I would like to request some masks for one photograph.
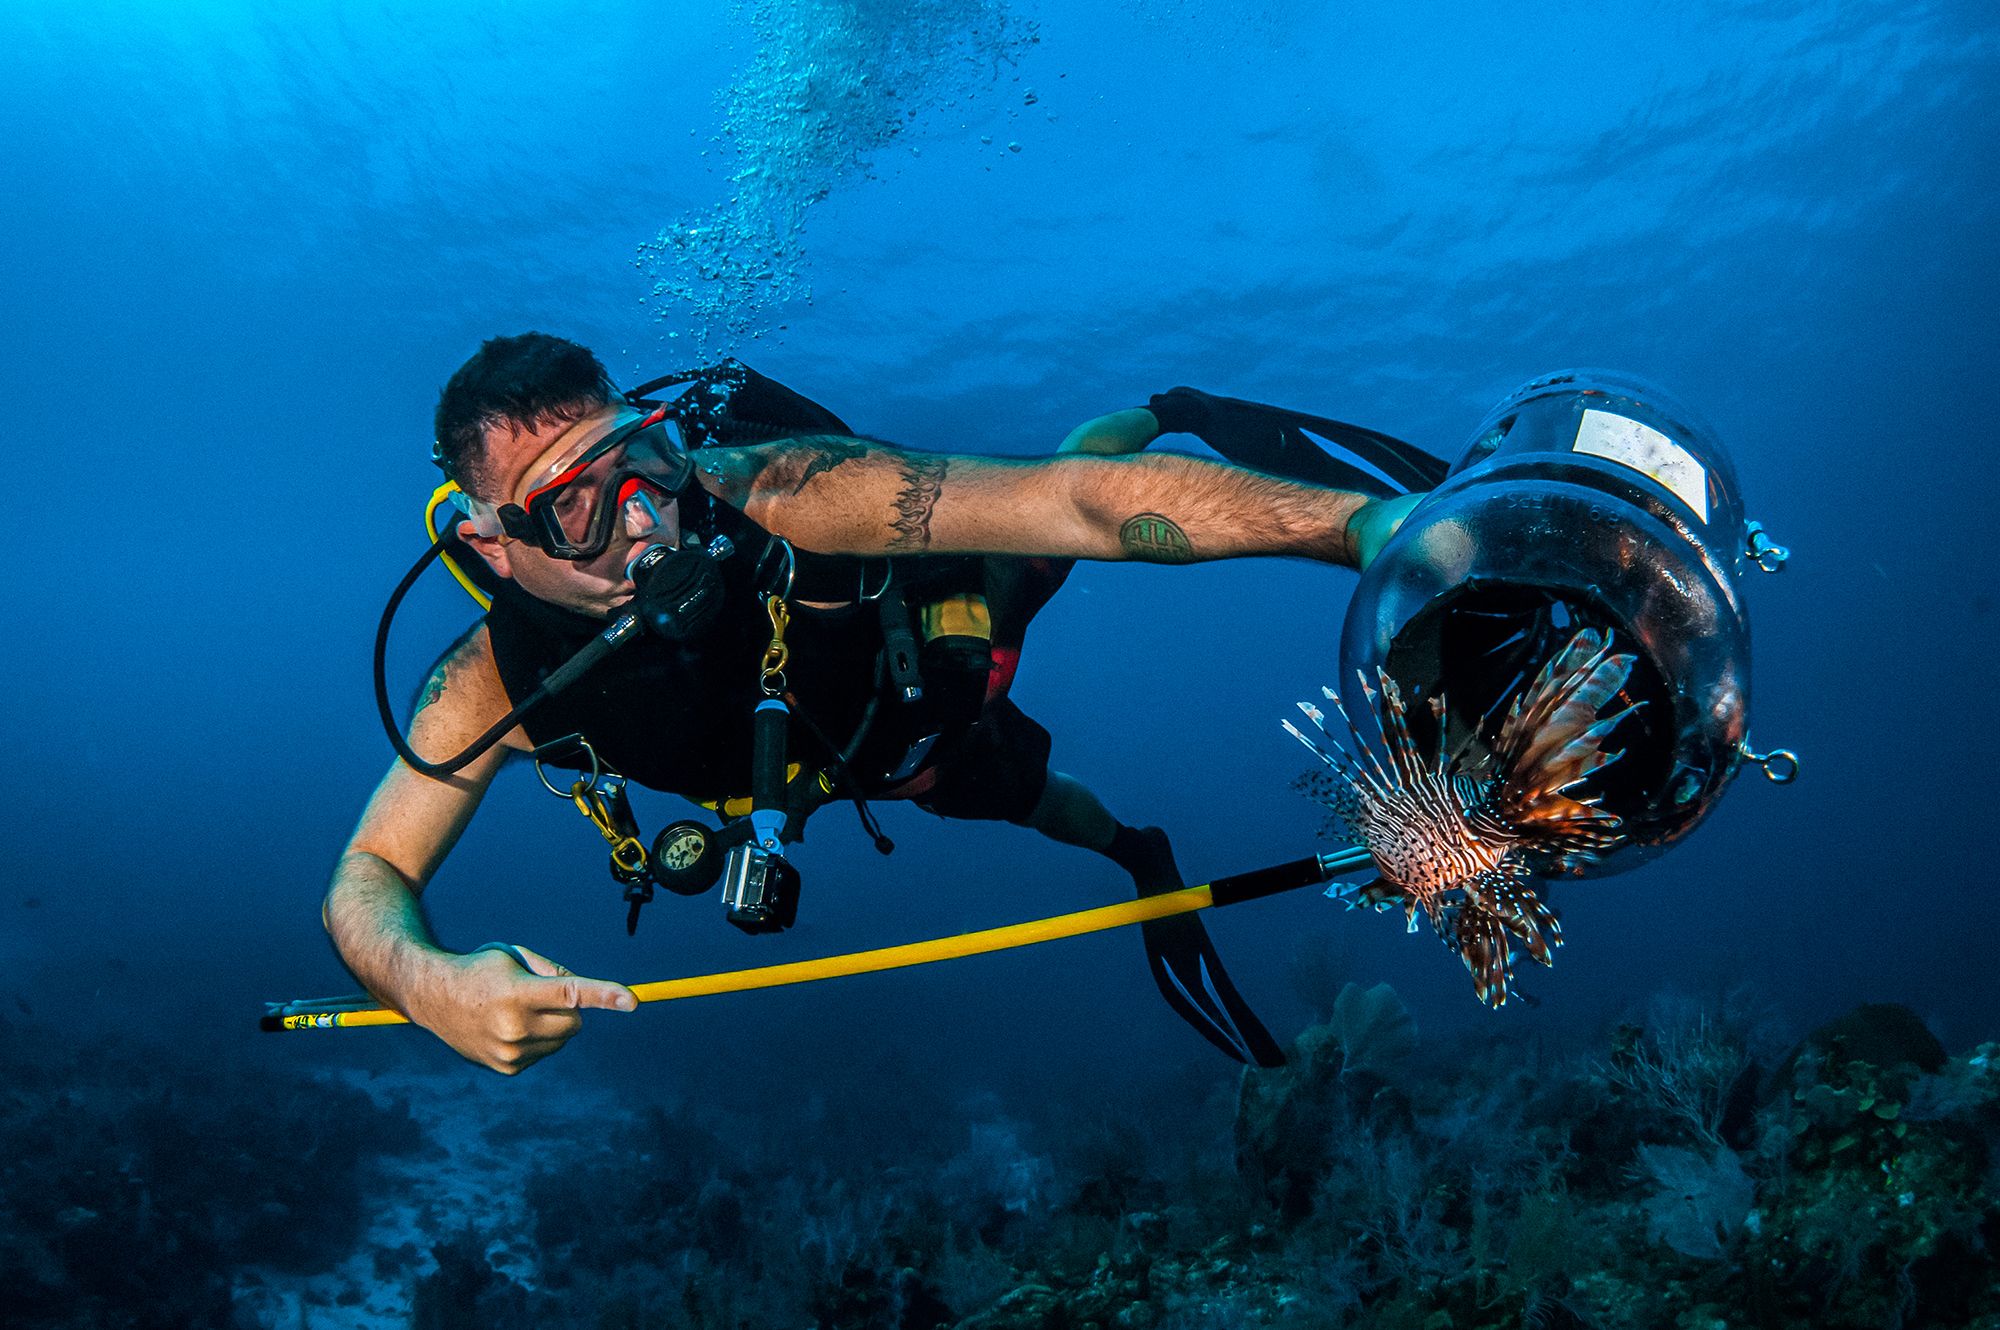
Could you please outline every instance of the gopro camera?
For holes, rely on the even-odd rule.
[[[750,934],[781,932],[795,923],[800,889],[800,874],[783,856],[752,842],[738,845],[730,851],[723,869],[723,896],[728,922]]]

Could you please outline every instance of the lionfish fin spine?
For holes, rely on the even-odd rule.
[[[1378,667],[1378,676],[1381,686],[1381,700],[1379,718],[1390,758],[1400,782],[1404,787],[1414,787],[1422,780],[1423,772],[1416,754],[1415,744],[1407,726],[1407,713],[1400,688],[1386,670]]]
[[[1323,686],[1322,691],[1338,712],[1355,740],[1355,756],[1357,764],[1369,773],[1372,785],[1378,792],[1395,788],[1395,780],[1382,765],[1360,727],[1356,725],[1343,700],[1336,690]],[[1362,686],[1366,692],[1365,679]]]
[[[1449,772],[1446,750],[1448,708],[1443,694],[1439,693],[1429,700],[1429,705],[1436,728],[1436,741],[1434,751],[1434,768],[1431,774],[1441,781],[1448,782]]]
[[[1355,762],[1351,755],[1338,745],[1330,742],[1323,744],[1302,730],[1289,720],[1281,720],[1281,727],[1310,751],[1350,787],[1356,787],[1367,793],[1357,796],[1358,801],[1375,795],[1375,784],[1369,773]]]

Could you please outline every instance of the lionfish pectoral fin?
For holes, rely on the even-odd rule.
[[[1296,777],[1290,784],[1293,789],[1306,797],[1329,807],[1348,794],[1346,785],[1324,770],[1310,770]]]
[[[1510,893],[1503,897],[1496,912],[1507,932],[1519,941],[1523,950],[1535,961],[1545,966],[1553,966],[1553,950],[1563,945],[1559,919],[1533,888],[1524,880],[1515,882]]]
[[[1420,895],[1412,893],[1407,910],[1407,931],[1415,933],[1417,910],[1421,908],[1434,932],[1450,946],[1453,926],[1450,908],[1442,893],[1433,892]]]
[[[1602,658],[1609,646],[1605,635],[1593,629],[1585,629],[1574,635],[1561,651],[1545,663],[1532,682],[1513,698],[1502,728],[1503,736],[1510,734],[1531,736],[1542,727]]]
[[[1455,908],[1450,939],[1472,977],[1476,996],[1481,1002],[1496,1008],[1506,1003],[1511,983],[1510,949],[1500,919],[1468,898]]]
[[[1323,840],[1352,842],[1365,840],[1362,802],[1349,782],[1326,770],[1309,770],[1292,781],[1292,789],[1328,809],[1328,815],[1318,830],[1318,837]]]
[[[1547,663],[1510,709],[1495,746],[1506,772],[1528,782],[1542,782],[1546,766],[1577,743],[1594,750],[1600,737],[1587,734],[1598,722],[1600,710],[1623,688],[1637,659],[1633,654],[1612,654],[1608,635],[1589,628],[1578,632],[1566,647]]]

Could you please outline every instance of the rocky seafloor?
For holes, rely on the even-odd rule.
[[[809,1098],[725,1139],[713,1111],[565,1097],[558,1111],[497,1078],[233,1071],[225,1080],[118,1041],[73,1048],[33,1021],[0,1023],[0,1321],[28,1330],[80,1327],[718,1327],[933,1330],[1198,1330],[1227,1327],[1481,1328],[2000,1327],[2000,1077],[1994,1045],[1947,1051],[1907,1008],[1870,1004],[1799,1039],[1737,1005],[1664,1002],[1588,1049],[1558,1057],[1488,1039],[1427,1047],[1391,988],[1346,986],[1294,1042],[1290,1066],[1248,1073],[1204,1142],[1165,1144],[1130,1124],[985,1099],[938,1105],[913,1086],[889,1119]]]

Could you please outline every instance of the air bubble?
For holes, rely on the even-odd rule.
[[[728,201],[676,222],[639,247],[640,262],[661,304],[657,317],[690,320],[702,356],[756,333],[767,312],[802,296],[807,251],[805,229],[810,209],[838,186],[871,174],[866,158],[897,135],[918,112],[998,93],[1002,68],[1016,69],[1035,37],[1032,23],[1010,13],[1009,0],[914,0],[895,6],[864,5],[863,0],[749,0],[744,4],[757,45],[748,66],[723,93],[724,123],[699,155],[727,145],[735,158]]]

